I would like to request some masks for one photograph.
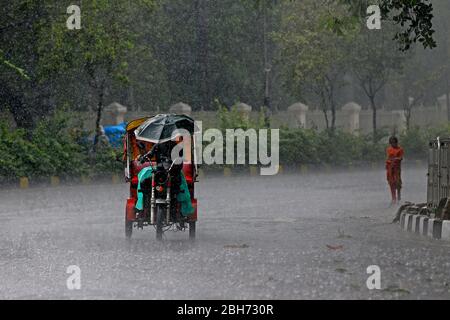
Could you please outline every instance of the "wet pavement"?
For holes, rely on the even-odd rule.
[[[134,232],[132,240],[126,241],[124,234],[124,210],[127,191],[127,184],[112,185],[68,186],[0,191],[0,299],[329,299],[450,299],[450,243],[426,238],[401,231],[398,224],[390,224],[397,208],[388,208],[389,198],[383,170],[359,170],[355,171],[301,175],[289,173],[275,177],[237,177],[223,178],[208,176],[198,184],[199,218],[196,242],[189,242],[187,233],[167,233],[162,243],[157,243],[153,227]],[[404,200],[422,202],[426,200],[426,169],[406,168],[404,172]],[[381,272],[381,290],[369,290],[365,284],[369,276],[366,271],[370,265],[379,265]],[[72,265],[80,266],[81,274],[81,290],[67,289],[67,268]]]

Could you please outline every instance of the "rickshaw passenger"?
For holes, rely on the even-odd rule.
[[[150,166],[150,163],[146,162],[141,162],[141,161],[146,154],[146,147],[144,142],[138,141],[137,144],[139,152],[139,153],[135,158],[133,161],[133,165],[135,169],[136,174],[140,174],[139,173],[142,169],[147,167]]]

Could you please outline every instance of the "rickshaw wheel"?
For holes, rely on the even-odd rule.
[[[195,240],[196,236],[196,223],[195,221],[193,222],[189,222],[189,239],[191,240]]]
[[[164,208],[161,206],[157,206],[156,209],[156,223],[157,221],[156,228],[156,239],[160,241],[162,240],[163,234],[163,230],[164,212]]]
[[[133,222],[131,222],[126,219],[125,220],[125,234],[127,239],[130,239],[132,237],[133,227]]]

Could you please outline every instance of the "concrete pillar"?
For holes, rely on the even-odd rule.
[[[394,127],[397,134],[401,134],[405,132],[407,128],[406,125],[406,116],[404,111],[402,110],[395,110],[397,111],[392,111],[392,112],[394,116]]]
[[[442,110],[446,110],[447,108],[447,102],[446,95],[444,95],[442,96],[437,99],[438,103],[438,105]]]
[[[116,102],[114,102],[105,108],[105,112],[109,115],[109,119],[107,120],[110,120],[111,124],[116,125],[120,124],[124,122],[125,122],[125,116],[128,110],[127,107],[124,106]],[[104,124],[108,125],[108,122]]]
[[[308,106],[301,103],[295,103],[288,108],[288,112],[292,115],[292,118],[296,120],[296,127],[302,128],[306,128],[307,124],[306,120],[306,116],[309,109],[309,107]]]
[[[359,134],[360,124],[360,113],[362,109],[361,106],[354,102],[350,102],[348,103],[342,107],[342,111],[346,112],[347,118],[346,130],[351,133],[357,135]]]
[[[173,105],[169,108],[169,110],[170,112],[176,114],[183,114],[189,116],[191,116],[192,112],[192,110],[191,106],[181,102],[178,103]]]
[[[243,103],[239,103],[235,106],[236,108],[236,109],[243,118],[243,119],[248,120],[250,119],[250,113],[251,115],[252,108],[250,105]]]

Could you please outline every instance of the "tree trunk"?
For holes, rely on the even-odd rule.
[[[18,128],[26,129],[27,134],[31,134],[35,124],[34,119],[32,112],[33,109],[26,105],[23,98],[8,87],[8,85],[0,81],[0,104],[9,110]]]
[[[12,115],[15,122],[18,128],[22,128],[27,132],[27,136],[30,136],[35,124],[33,117],[28,108],[16,97],[9,101],[8,105],[8,109]]]
[[[326,129],[328,130],[330,128],[329,124],[329,120],[326,108],[324,106],[322,110],[324,114],[325,124],[326,122]]]
[[[198,36],[197,44],[198,54],[198,65],[200,76],[200,83],[199,83],[201,92],[200,95],[200,104],[201,112],[208,108],[211,102],[210,95],[209,84],[209,72],[208,67],[209,63],[208,40],[208,14],[207,1],[203,0],[197,0],[197,10],[198,18],[197,22]]]
[[[406,126],[406,131],[409,131],[410,129],[411,113],[411,108],[409,108],[405,110]]]
[[[269,111],[270,113],[271,109],[271,104],[270,83],[270,79],[271,67],[269,64],[268,48],[267,31],[267,6],[265,0],[263,3],[263,36],[264,58],[264,62],[265,82],[264,107],[266,107]]]
[[[448,117],[448,121],[450,122],[450,89],[450,82],[448,72],[446,75],[446,102]]]
[[[370,97],[369,97],[372,110],[372,117],[373,135],[373,140],[375,144],[377,141],[377,108],[375,102],[375,98],[376,97],[372,96]]]
[[[336,107],[334,102],[332,102],[331,105],[331,112],[332,116],[331,123],[331,130],[334,134],[336,127]]]
[[[102,115],[104,103],[104,83],[102,83],[99,88],[97,94],[98,92],[98,103],[97,107],[96,126],[96,132],[94,142],[94,153],[96,150],[99,138],[101,134],[101,125]]]

